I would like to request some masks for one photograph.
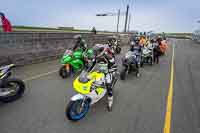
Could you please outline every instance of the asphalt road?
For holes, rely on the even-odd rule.
[[[57,60],[18,68],[15,72],[15,76],[19,77],[26,80],[27,90],[23,98],[12,103],[0,105],[0,133],[84,133],[162,133],[164,128],[167,99],[170,77],[170,67],[172,50],[171,44],[167,54],[160,59],[160,64],[155,64],[153,67],[149,66],[145,66],[142,70],[142,76],[138,78],[131,74],[126,81],[119,81],[116,85],[114,92],[114,106],[112,112],[108,112],[106,108],[106,99],[103,99],[92,107],[90,111],[85,118],[80,121],[75,123],[67,120],[65,117],[65,108],[71,96],[75,93],[72,88],[72,83],[75,76],[68,79],[61,79],[56,71],[60,66]],[[199,133],[198,127],[200,126],[199,117],[200,119],[200,105],[198,97],[200,93],[199,85],[200,73],[200,63],[198,58],[200,54],[200,45],[196,44],[189,40],[170,40],[170,43],[175,45],[174,87],[173,88],[174,93],[173,97],[171,129],[171,133]]]

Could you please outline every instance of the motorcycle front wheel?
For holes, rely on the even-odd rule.
[[[70,101],[66,109],[66,116],[69,120],[74,121],[78,121],[82,119],[84,116],[85,118],[85,116],[89,110],[90,106],[90,104],[88,100],[86,100],[80,99],[82,100]]]
[[[5,103],[14,101],[20,98],[24,93],[25,89],[25,85],[23,81],[18,79],[12,78],[8,78],[10,79],[7,79],[3,82],[5,82],[1,88],[0,86],[0,101]]]

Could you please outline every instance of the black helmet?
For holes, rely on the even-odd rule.
[[[163,40],[161,36],[159,36],[158,35],[157,42],[161,42]]]

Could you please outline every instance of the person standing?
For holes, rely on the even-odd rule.
[[[4,14],[0,12],[0,16],[2,24],[3,31],[6,32],[12,32],[12,27],[10,21],[6,18]]]

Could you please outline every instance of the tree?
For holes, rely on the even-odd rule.
[[[95,35],[97,33],[96,29],[97,28],[93,27],[91,33],[92,31]]]

